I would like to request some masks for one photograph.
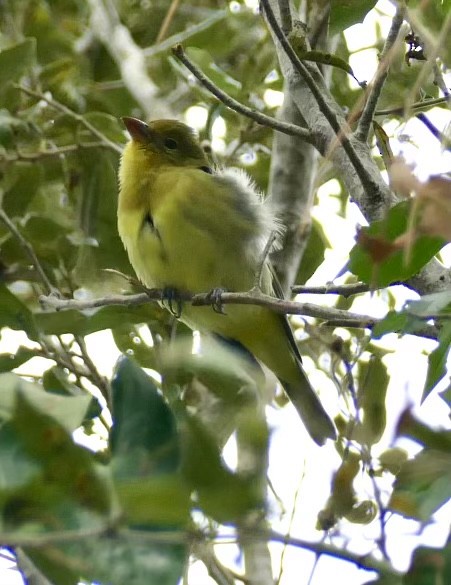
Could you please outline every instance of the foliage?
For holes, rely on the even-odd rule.
[[[243,167],[263,190],[268,189],[274,130],[232,110],[200,85],[168,49],[182,41],[187,55],[222,91],[254,110],[275,118],[276,112],[267,101],[268,91],[290,91],[280,72],[274,43],[264,19],[242,1],[198,0],[184,3],[87,0],[8,0],[0,5],[0,334],[8,329],[25,334],[17,350],[0,353],[0,544],[9,548],[19,547],[51,584],[72,585],[83,582],[175,585],[185,573],[190,554],[202,560],[217,582],[235,582],[234,574],[220,564],[210,546],[224,525],[235,532],[246,555],[246,529],[268,541],[272,510],[267,497],[267,460],[272,436],[257,404],[263,376],[245,356],[210,339],[195,352],[192,333],[156,302],[107,304],[87,308],[81,303],[112,294],[141,292],[116,230],[117,166],[126,138],[120,116],[145,117],[157,110],[179,118],[199,107],[207,120],[200,133],[205,143],[218,142],[216,121],[225,122],[216,162]],[[363,525],[379,520],[384,543],[384,517],[389,511],[425,523],[451,496],[450,432],[434,429],[434,421],[420,422],[408,409],[400,416],[395,436],[409,438],[422,448],[412,459],[397,445],[376,456],[387,423],[386,396],[390,375],[385,360],[384,338],[391,334],[433,337],[437,343],[429,355],[424,400],[449,373],[446,366],[451,343],[449,278],[442,266],[440,279],[417,291],[421,298],[372,322],[368,332],[342,317],[367,292],[348,298],[345,286],[335,305],[308,320],[299,347],[328,378],[335,392],[338,465],[333,475],[329,499],[318,513],[318,530],[328,530],[333,543],[328,553],[377,571],[379,582],[409,585],[450,581],[450,546],[438,550],[418,548],[404,577],[393,570],[382,543],[383,564],[369,556],[356,559],[341,547],[340,530],[344,523]],[[446,176],[420,184],[403,164],[391,168],[392,206],[360,231],[346,268],[349,286],[357,279],[375,290],[400,282],[415,288],[414,279],[451,239],[450,182]],[[393,162],[381,122],[414,115],[432,104],[446,108],[439,79],[451,60],[447,43],[437,46],[437,62],[428,61],[450,9],[449,1],[411,2],[404,18],[419,36],[416,56],[406,59],[407,46],[402,39],[391,48],[389,72],[378,102],[376,137],[382,138],[384,157],[369,151],[365,138],[360,146],[380,169]],[[317,10],[307,1],[310,30],[289,36],[300,60],[318,76],[320,69],[328,79],[337,110],[348,110],[350,125],[360,116],[366,86],[354,88],[343,30],[364,21],[376,2],[331,1],[329,21],[333,44],[307,50],[305,34],[317,39],[324,36]],[[315,219],[301,264],[296,266],[296,283],[303,285],[322,263],[328,249],[337,245]],[[104,378],[86,347],[85,336],[108,329],[122,355],[111,380]],[[343,176],[327,162],[315,169],[315,191],[333,177],[340,182],[335,207],[340,218],[346,217],[349,196]],[[232,469],[224,462],[223,447],[233,432],[246,456],[244,468]],[[45,371],[32,381],[14,371],[24,366],[33,369],[34,358],[45,358]],[[94,451],[78,443],[79,429],[96,443]],[[55,310],[55,299],[76,299],[68,310]],[[377,482],[389,479],[393,482],[388,499]],[[140,84],[153,94],[153,103],[143,102]],[[292,186],[300,198],[310,184]],[[369,480],[370,493],[359,484],[363,475]],[[378,30],[377,48],[381,51],[385,39]],[[449,406],[449,392],[443,394],[443,406]],[[419,77],[429,67],[436,75]]]

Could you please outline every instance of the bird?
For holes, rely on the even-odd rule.
[[[271,205],[261,195],[248,175],[242,170],[231,168],[218,169],[211,166],[195,131],[181,121],[161,119],[147,122],[131,117],[122,117],[123,122],[130,136],[121,156],[119,170],[118,231],[139,280],[147,287],[194,294],[212,291],[244,292],[253,288],[258,270],[261,291],[276,297],[280,290],[268,256],[263,258],[269,239],[280,229]],[[213,306],[195,306],[186,302],[179,318],[193,329],[212,334],[242,348],[271,370],[279,380],[313,440],[319,445],[336,438],[335,427],[304,372],[301,357],[287,318],[263,306],[228,304],[226,311],[213,310]]]

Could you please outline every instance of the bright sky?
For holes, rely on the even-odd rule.
[[[307,507],[299,505],[292,524],[291,534],[316,541],[322,536],[315,529],[317,511],[326,503],[330,487],[329,470],[335,469],[341,461],[332,447],[318,448],[312,444],[292,407],[281,410],[267,409],[272,435],[269,473],[277,494],[284,503],[287,512],[283,514],[274,498],[271,503],[274,519],[273,529],[282,532],[287,532],[297,489],[299,502],[305,499],[316,503]],[[394,335],[383,339],[383,345],[393,348],[393,353],[385,359],[391,375],[388,397],[388,419],[387,430],[381,443],[380,452],[390,444],[396,416],[404,405],[413,404],[417,415],[435,421],[437,425],[449,426],[448,413],[435,391],[419,409],[419,402],[427,364],[424,348],[430,349],[435,344],[421,343],[410,337],[399,339]],[[364,220],[355,206],[350,206],[349,217],[345,220],[334,216],[333,210],[338,202],[331,196],[337,189],[337,182],[331,181],[319,190],[319,204],[313,212],[324,227],[333,246],[311,283],[322,284],[332,278],[345,263],[350,249],[354,245],[355,229]],[[406,125],[392,123],[385,129],[391,133],[393,150],[416,164],[416,173],[423,180],[429,175],[446,172],[451,168],[451,154],[442,152],[439,144],[418,120],[413,120]],[[451,504],[439,511],[436,522],[427,527],[419,538],[416,523],[394,516],[388,521],[388,552],[396,568],[404,571],[408,565],[411,550],[419,541],[440,547],[446,539],[451,521]],[[321,557],[310,585],[319,585],[329,581],[332,574],[340,577],[340,582],[355,585],[368,581],[372,575],[351,564],[327,557]],[[313,554],[292,547],[285,552],[282,585],[306,584],[314,565]],[[88,350],[103,375],[110,376],[119,353],[109,333],[101,332],[87,338]],[[339,530],[349,539],[348,545],[353,551],[367,553],[379,527],[377,521],[365,527],[343,523]],[[374,30],[376,18],[372,14],[363,25],[355,25],[345,34],[352,49],[368,46],[375,40],[368,31]],[[376,51],[366,49],[352,57],[351,66],[359,79],[369,79],[377,66]],[[305,365],[314,386],[323,389],[322,400],[333,413],[335,389],[321,372],[315,371],[307,358]],[[19,345],[29,343],[23,333],[3,331],[0,341],[0,352],[14,352]],[[366,297],[353,306],[353,311],[382,316],[387,306],[375,297],[370,300]],[[23,585],[20,576],[8,567],[13,565],[0,559],[1,585]],[[18,369],[18,373],[39,375],[50,365],[46,360],[35,358]],[[213,585],[202,563],[194,563],[192,570],[196,585]],[[221,546],[216,549],[226,564],[237,564],[237,548]],[[449,114],[437,109],[427,114],[439,128],[449,122]],[[192,108],[186,120],[193,126],[202,126],[204,115],[200,108]],[[219,119],[214,128],[216,139],[212,146],[222,148],[223,122]],[[280,571],[281,545],[273,545],[275,575]],[[397,293],[399,309],[407,298],[416,296],[400,286]],[[227,461],[233,466],[236,458],[234,441],[230,441],[226,450]],[[381,0],[377,6],[387,15],[393,15],[393,5],[387,0]],[[385,34],[390,24],[390,17],[378,16],[378,22]],[[281,103],[281,93],[272,91],[265,96],[274,104]],[[418,147],[411,143],[397,140],[400,135],[414,135]],[[451,266],[451,246],[443,253],[446,260]],[[311,302],[328,303],[327,298],[311,297]],[[362,488],[372,495],[371,486],[363,483]],[[247,4],[256,7],[259,0],[247,0]]]

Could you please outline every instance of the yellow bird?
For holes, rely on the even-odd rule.
[[[158,120],[147,123],[127,116],[123,121],[131,137],[123,152],[119,173],[120,188],[118,208],[118,231],[137,275],[147,287],[167,288],[190,293],[206,292],[216,289],[239,292],[251,289],[262,261],[265,247],[277,225],[270,206],[262,201],[249,177],[236,169],[212,170],[193,130],[184,124],[174,120]],[[299,353],[287,318],[263,307],[248,305],[227,305],[226,314],[217,313],[209,306],[194,307],[186,303],[180,318],[192,328],[209,332],[239,343],[276,374],[314,441],[322,445],[327,438],[335,439],[335,428],[304,373]],[[274,295],[276,286],[270,264],[266,258],[261,275],[262,292]]]

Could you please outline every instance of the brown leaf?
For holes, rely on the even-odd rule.
[[[395,243],[387,240],[382,237],[368,235],[364,230],[360,230],[357,237],[357,241],[370,256],[372,260],[375,264],[380,264],[385,260],[395,251],[400,248]]]
[[[391,165],[389,169],[390,186],[397,194],[407,198],[414,192],[417,192],[421,185],[420,181],[415,176],[412,171],[412,169],[401,157],[396,157]]]
[[[433,236],[439,236],[451,242],[451,180],[441,176],[431,177],[431,178],[419,188],[417,197],[421,202],[419,222],[419,230],[423,233]]]

